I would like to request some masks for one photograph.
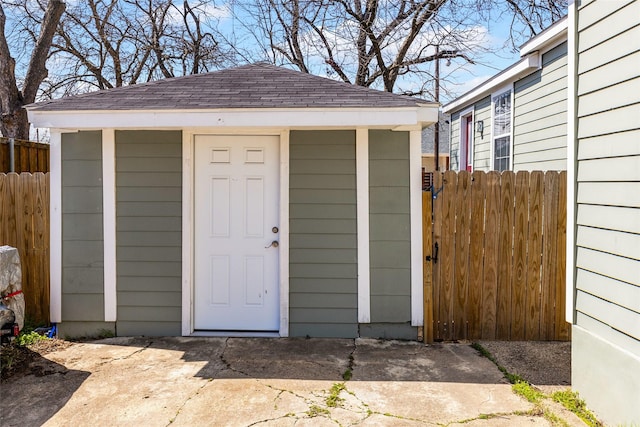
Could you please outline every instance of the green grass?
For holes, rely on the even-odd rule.
[[[537,406],[533,410],[538,411],[555,426],[567,426],[566,422],[547,410],[543,410],[541,403],[544,399],[550,398],[556,402],[560,403],[567,409],[575,414],[590,427],[602,427],[603,425],[595,416],[592,412],[587,409],[584,401],[578,398],[578,394],[570,390],[556,392],[550,395],[546,395],[533,387],[519,375],[510,373],[498,363],[494,356],[478,343],[472,343],[470,346],[494,363],[512,385],[512,388],[515,393],[523,397]]]
[[[590,427],[601,427],[603,425],[595,416],[592,412],[588,410],[584,401],[579,398],[578,394],[569,390],[564,391],[558,391],[552,394],[551,398],[555,401],[561,404],[570,411],[574,413]]]
[[[512,385],[512,390],[517,394],[523,397],[531,403],[537,404],[541,402],[545,397],[543,393],[533,387],[525,381],[518,381]]]

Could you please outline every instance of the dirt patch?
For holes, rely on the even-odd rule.
[[[571,386],[571,342],[550,341],[546,342],[538,342],[516,341],[511,342],[501,341],[480,341],[479,344],[495,357],[499,365],[503,367],[510,373],[519,375],[533,385],[542,386]]]
[[[55,339],[43,339],[26,346],[20,346],[13,343],[2,345],[0,349],[0,381],[5,383],[8,379],[22,376],[31,373],[31,366],[34,361],[40,360],[43,355],[64,349],[73,345],[72,342],[53,338]]]

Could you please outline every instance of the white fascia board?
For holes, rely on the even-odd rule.
[[[231,127],[253,128],[258,127],[265,128],[274,127],[278,128],[315,127],[394,127],[404,125],[420,125],[437,117],[437,104],[432,105],[398,108],[302,109],[237,109],[215,110],[158,110],[74,111],[40,111],[36,108],[28,111],[30,122],[36,127],[88,129],[117,128],[115,129],[142,128],[206,128],[221,129]]]
[[[443,113],[449,114],[458,110],[466,107],[470,104],[479,100],[491,94],[496,89],[527,75],[536,70],[540,67],[540,57],[537,53],[533,53],[486,81],[484,83],[451,102],[443,106]]]
[[[418,119],[422,128],[424,128],[438,122],[439,118],[439,114],[440,104],[435,104],[418,108]]]
[[[565,17],[555,23],[536,36],[525,43],[520,48],[520,56],[523,57],[535,51],[543,51],[547,47],[556,43],[559,41],[567,38],[568,18],[566,15]]]

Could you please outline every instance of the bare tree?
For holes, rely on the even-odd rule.
[[[426,71],[424,65],[440,58],[459,57],[472,62],[472,46],[478,47],[476,34],[469,20],[451,20],[452,0],[401,0],[397,1],[369,0],[256,0],[244,12],[255,21],[246,26],[257,28],[256,41],[269,43],[263,49],[273,63],[293,65],[303,72],[333,75],[346,82],[368,87],[376,86],[388,91],[397,91],[399,79],[404,75]]]
[[[566,15],[567,11],[567,0],[507,0],[499,2],[507,5],[506,13],[510,14],[511,19],[510,28],[510,41],[514,49],[517,49],[518,45],[539,33],[551,24]],[[498,4],[494,4],[494,9],[497,5]]]
[[[4,136],[22,139],[29,139],[29,126],[26,111],[24,105],[34,102],[41,83],[49,75],[45,64],[56,28],[65,9],[65,3],[61,0],[51,0],[47,3],[39,34],[35,43],[22,85],[22,91],[18,87],[18,81],[16,77],[16,61],[11,55],[5,32],[6,15],[0,3],[0,112],[1,116],[0,125],[0,130]]]
[[[54,40],[52,54],[66,69],[68,73],[59,73],[57,82],[49,86],[49,91],[60,91],[61,86],[65,88],[64,93],[87,91],[94,87],[104,89],[182,75],[193,74],[221,67],[233,58],[233,49],[221,47],[223,38],[215,29],[215,17],[209,16],[213,3],[209,1],[139,0],[88,0],[74,4],[64,16]]]
[[[422,73],[422,80],[431,80],[431,64],[438,59],[455,59],[462,64],[473,62],[478,54],[488,49],[483,43],[482,30],[493,16],[503,18],[505,13],[512,14],[512,38],[531,36],[561,16],[566,0],[510,0],[506,3],[497,0],[255,0],[244,4],[244,10],[238,17],[253,34],[261,52],[273,63],[295,66],[301,71],[332,76],[353,84],[418,95],[426,94],[426,88],[406,87],[403,78]]]

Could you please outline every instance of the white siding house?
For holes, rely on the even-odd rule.
[[[603,1],[583,0],[569,5],[570,99],[570,131],[569,204],[575,201],[574,212],[568,212],[568,229],[574,236],[568,236],[569,286],[567,320],[572,323],[572,386],[607,425],[640,425],[640,2],[631,0]]]
[[[566,16],[526,43],[521,48],[519,61],[443,107],[444,113],[451,116],[450,148],[451,170],[566,170],[567,146],[567,23]]]

